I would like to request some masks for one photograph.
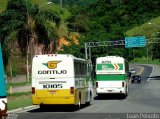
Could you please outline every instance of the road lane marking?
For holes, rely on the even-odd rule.
[[[152,67],[152,71],[147,81],[149,82],[150,80],[150,78],[154,70],[154,68],[155,67],[151,66]]]
[[[139,75],[143,73],[144,69],[145,68],[141,66],[137,66],[135,67],[140,67],[140,71],[137,73],[135,74]]]

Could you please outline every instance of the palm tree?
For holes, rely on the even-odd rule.
[[[60,22],[60,17],[57,15],[51,10],[42,10],[39,8],[41,7],[36,4],[32,4],[30,0],[9,0],[8,2],[7,9],[3,12],[0,15],[0,38],[2,45],[4,62],[5,66],[7,65],[10,54],[11,49],[13,45],[12,45],[15,41],[16,40],[22,53],[22,56],[27,56],[27,80],[29,80],[28,63],[28,58],[29,52],[32,60],[32,56],[36,54],[50,53],[54,53],[56,49],[56,41],[58,36],[56,31],[59,26]]]
[[[10,55],[11,47],[13,43],[16,40],[19,46],[23,56],[27,56],[28,58],[29,51],[32,57],[34,54],[45,53],[49,52],[54,53],[56,49],[56,41],[58,36],[56,31],[59,26],[60,22],[60,17],[57,15],[51,10],[43,10],[36,4],[32,4],[31,0],[9,0],[8,2],[7,9],[3,12],[0,15],[0,40],[2,44],[4,62],[5,66],[7,65],[9,56]],[[51,44],[53,44],[52,47],[51,46],[50,48]]]

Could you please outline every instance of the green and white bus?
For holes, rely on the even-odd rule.
[[[113,93],[118,94],[116,93],[124,94],[126,96],[128,95],[128,91],[129,75],[129,66],[128,61],[123,58],[124,57],[114,56],[108,56],[104,57],[98,57],[96,60],[96,91],[97,95],[104,94],[111,94]]]

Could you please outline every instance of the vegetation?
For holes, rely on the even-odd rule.
[[[0,13],[6,9],[7,4],[8,0],[1,0],[0,3]]]
[[[72,14],[72,16],[67,20],[68,24],[68,27],[70,31],[77,31],[83,36],[81,41],[83,42],[83,46],[80,46],[81,50],[75,50],[80,52],[79,53],[72,51],[73,54],[78,56],[80,53],[84,58],[84,42],[102,41],[106,41],[123,40],[126,36],[145,35],[145,33],[143,32],[137,32],[137,30],[138,29],[142,28],[146,24],[151,21],[151,19],[158,17],[160,15],[159,8],[160,2],[155,0],[152,1],[146,0],[145,1],[141,0],[132,1],[126,0],[118,0],[120,1],[115,0],[109,1],[111,0],[98,0],[94,3],[93,3],[85,8],[80,6],[74,5],[73,5],[71,10]],[[91,48],[92,60],[93,64],[97,56],[113,55],[117,55],[122,56],[129,60],[133,60],[135,56],[141,58],[146,56],[146,52],[145,52],[147,48],[139,48],[127,49],[123,46],[114,46],[110,47],[99,47],[92,49]],[[129,32],[128,30],[133,29],[131,28],[137,29],[132,32],[134,34],[128,34]],[[151,57],[155,59],[160,58],[154,55]],[[150,31],[146,29],[145,32],[152,32],[150,29]],[[74,44],[70,46],[72,50],[74,46]],[[149,38],[149,35],[146,34],[146,38]],[[64,50],[64,53],[69,51],[68,50]],[[159,45],[160,44],[157,44],[157,49]],[[159,29],[156,30],[159,31]],[[158,49],[155,50],[158,51]],[[136,27],[139,26],[141,27]],[[158,53],[157,51],[156,54]]]
[[[9,0],[8,2],[7,9],[3,12],[1,13],[0,18],[0,27],[2,28],[0,31],[1,36],[0,37],[2,45],[4,61],[5,67],[8,62],[11,46],[15,41],[16,40],[19,46],[22,53],[22,56],[26,56],[30,52],[31,56],[37,53],[38,52],[46,52],[50,50],[50,52],[55,52],[55,47],[51,49],[49,49],[50,42],[51,43],[57,44],[56,43],[57,38],[56,27],[58,28],[60,23],[60,19],[58,15],[56,15],[53,11],[47,10],[48,11],[42,10],[41,10],[39,5],[33,4],[29,1],[23,0]],[[41,48],[40,51],[35,51],[40,48],[39,47]],[[54,26],[53,22],[54,23],[56,24]]]
[[[122,40],[127,36],[145,35],[148,40],[153,36],[153,32],[155,33],[160,31],[159,28],[152,24],[159,25],[160,7],[160,1],[154,0],[133,0],[95,0],[62,0],[62,6],[60,6],[60,1],[52,0],[52,2],[56,2],[52,5],[44,5],[43,7],[39,8],[42,4],[47,2],[47,0],[32,0],[32,2],[20,0],[9,0],[6,10],[1,13],[0,17],[1,17],[0,21],[1,25],[0,36],[2,45],[8,44],[8,49],[3,49],[6,55],[3,56],[6,60],[10,53],[10,49],[9,44],[13,44],[13,42],[18,41],[18,43],[24,56],[27,54],[27,44],[30,45],[31,41],[34,41],[34,47],[40,44],[45,46],[42,53],[48,53],[50,48],[48,46],[53,40],[52,53],[56,52],[63,53],[69,53],[74,55],[78,57],[85,57],[84,44],[86,42],[96,41],[94,42]],[[149,50],[152,55],[149,55],[151,59],[160,59],[159,44],[150,44],[145,48],[137,48],[127,49],[123,46],[101,47],[91,48],[92,62],[94,63],[97,56],[113,55],[117,55],[122,56],[129,60],[133,60],[135,58],[141,58],[146,57],[146,50]],[[63,46],[63,50],[57,51],[56,45],[59,37],[64,37],[70,42],[69,46]],[[75,32],[79,33],[79,41],[78,45],[69,38],[68,39],[68,34],[72,34],[70,33]],[[154,38],[160,37],[157,33]],[[147,24],[151,21],[152,25]],[[13,5],[17,6],[14,9]],[[8,17],[12,18],[11,21]],[[27,9],[28,11],[28,17],[27,14]],[[61,22],[59,21],[61,18]]]
[[[22,87],[27,85],[31,85],[31,82],[26,82],[14,83],[8,82],[10,83],[7,83],[6,87],[8,91],[10,87],[14,88],[15,87]]]
[[[2,45],[3,51],[3,60],[6,67],[10,58],[10,65],[12,65],[13,75],[20,74],[25,74],[24,67],[19,68],[19,65],[26,65],[26,55],[31,60],[33,55],[37,53],[67,53],[75,55],[75,56],[85,58],[85,51],[84,42],[96,42],[107,41],[124,40],[125,36],[130,36],[145,35],[147,39],[156,38],[160,38],[160,34],[156,34],[160,32],[160,0],[91,0],[52,0],[50,1],[55,2],[50,5],[44,5],[49,1],[45,0],[0,0],[0,40]],[[147,63],[155,63],[159,64],[160,54],[160,44],[149,44],[144,48],[134,48],[126,49],[125,46],[112,46],[91,48],[92,60],[93,65],[97,56],[101,56],[110,55],[117,55],[122,56],[132,62]],[[15,108],[22,107],[27,105],[31,105],[31,96],[30,91],[25,93],[8,94],[9,98],[8,105],[10,110]],[[64,45],[62,49],[58,51],[58,39],[64,36],[66,40],[69,41],[69,45]],[[78,39],[78,43],[76,43],[68,36],[74,32],[79,33],[79,37],[75,37]],[[11,84],[12,86],[27,85],[25,84]],[[40,47],[40,52],[35,50]],[[62,1],[62,6],[60,6],[60,1]],[[10,87],[10,83],[6,86]],[[13,63],[11,59],[15,61]],[[19,73],[18,69],[21,71]],[[19,102],[19,105],[16,104]]]
[[[65,5],[65,7],[70,6],[71,8],[74,4],[75,5],[83,7],[86,7],[92,3],[93,3],[97,0],[52,0],[50,1],[54,2],[58,4],[61,4],[63,8]]]
[[[158,60],[153,60],[150,58],[146,59],[148,58],[145,57],[141,58],[136,58],[130,62],[133,64],[135,63],[138,64],[155,64],[160,66],[160,61]]]
[[[8,110],[11,110],[24,107],[32,105],[31,98],[31,92],[29,92],[23,93],[25,92],[21,93],[8,94]]]

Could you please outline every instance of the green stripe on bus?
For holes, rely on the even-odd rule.
[[[115,68],[114,64],[97,64],[97,70],[104,70],[102,69],[107,70],[114,70]],[[123,64],[122,63],[118,63],[119,69],[117,70],[123,70]]]
[[[96,76],[96,81],[115,81],[116,80],[117,81],[122,80],[126,80],[127,79],[126,74],[124,74],[118,75],[120,74],[116,75],[118,74],[113,75],[115,74],[107,75],[103,74],[105,75],[103,75],[101,74]]]

